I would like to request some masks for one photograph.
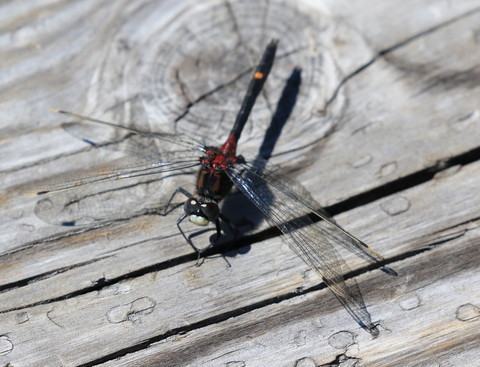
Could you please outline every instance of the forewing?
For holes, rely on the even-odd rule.
[[[335,238],[335,244],[340,245],[372,265],[377,265],[386,261],[380,254],[373,250],[366,244],[342,228],[336,222],[321,206],[311,195],[306,188],[297,181],[292,180],[285,176],[280,177],[274,171],[262,167],[259,171],[253,164],[245,163],[245,166],[250,172],[266,182],[273,187],[277,186],[281,191],[287,191],[308,209],[309,213],[313,214],[323,221],[326,221],[325,225],[328,229],[331,236]],[[396,271],[384,265],[381,269],[390,275],[397,275]]]
[[[287,244],[313,269],[318,273],[351,315],[361,326],[374,335],[378,334],[378,330],[372,322],[355,279],[345,281],[342,274],[348,273],[349,269],[342,258],[338,255],[334,247],[339,241],[344,241],[347,236],[344,235],[345,231],[339,231],[338,226],[327,218],[314,224],[308,215],[313,211],[292,188],[285,185],[275,175],[271,176],[256,170],[247,165],[237,165],[226,171],[232,181],[263,213],[271,224],[275,225],[284,233]]]
[[[192,172],[192,168],[199,165],[199,153],[194,151],[158,152],[147,159],[141,159],[137,157],[128,157],[89,170],[72,172],[41,183],[32,184],[27,190],[27,194],[40,195],[46,196],[37,203],[34,213],[41,219],[49,223],[64,225],[87,225],[97,222],[125,216],[130,216],[147,208],[151,204],[157,204],[171,193],[162,192],[161,180],[174,174]]]
[[[108,181],[160,174],[173,171],[185,170],[198,165],[200,162],[198,153],[194,151],[178,151],[174,152],[164,152],[151,155],[147,158],[143,159],[136,157],[125,157],[114,161],[91,169],[76,171],[60,175],[55,178],[43,182],[33,183],[26,191],[26,195],[41,195],[54,192],[78,188],[88,185]]]
[[[153,154],[170,150],[186,149],[195,150],[201,149],[205,144],[192,137],[182,134],[175,134],[159,131],[143,131],[132,127],[128,127],[117,124],[91,118],[84,116],[68,113],[68,116],[75,117],[82,121],[66,122],[62,124],[63,129],[71,135],[86,142],[92,146],[105,148],[111,150],[125,153],[131,156],[147,159]]]
[[[24,190],[27,195],[49,195],[37,203],[35,210],[36,215],[43,220],[50,223],[68,225],[87,225],[91,223],[132,214],[147,208],[149,201],[159,199],[159,194],[165,196],[165,193],[159,193],[158,183],[169,174],[187,172],[200,163],[199,158],[204,149],[202,144],[194,138],[179,134],[175,134],[159,131],[146,131],[61,110],[52,110],[76,120],[62,125],[67,132],[96,147],[103,147],[128,153],[127,157],[86,170],[67,173],[47,181],[34,183]]]

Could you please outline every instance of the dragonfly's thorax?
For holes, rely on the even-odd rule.
[[[223,145],[220,149],[213,147],[207,147],[205,151],[205,155],[200,159],[202,166],[202,170],[207,168],[217,172],[223,171],[227,169],[232,165],[236,163],[238,159],[235,155],[235,151],[228,152],[222,151]]]
[[[238,161],[237,157],[230,155],[223,154],[221,150],[217,148],[208,147],[205,152],[205,154],[201,159],[201,168],[198,175],[197,184],[197,192],[200,197],[203,197],[217,202],[223,199],[229,192],[233,184],[226,174],[225,171],[227,170]]]

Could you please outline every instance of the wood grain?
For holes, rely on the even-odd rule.
[[[477,345],[480,296],[478,273],[478,201],[480,112],[479,107],[479,2],[409,1],[374,2],[312,1],[229,2],[151,1],[59,1],[37,2],[33,0],[0,4],[1,52],[0,103],[5,116],[0,123],[0,242],[0,365],[24,366],[134,366],[310,366],[319,365],[418,366],[475,365],[480,353]],[[401,276],[393,279],[377,271],[368,272],[360,260],[342,253],[355,275],[374,320],[381,320],[381,337],[372,339],[358,327],[308,267],[277,237],[226,253],[230,269],[221,257],[208,258],[201,267],[195,267],[195,254],[176,232],[178,210],[167,216],[151,215],[145,209],[164,204],[178,185],[194,188],[194,172],[149,182],[119,182],[117,196],[105,195],[94,210],[106,218],[90,226],[62,227],[43,222],[33,214],[38,198],[22,196],[25,189],[39,187],[37,182],[122,159],[122,153],[106,149],[96,149],[61,129],[62,118],[47,111],[53,106],[146,129],[189,132],[202,139],[223,140],[233,120],[248,81],[249,70],[270,38],[280,38],[278,58],[240,143],[241,153],[255,156],[273,116],[282,106],[276,105],[294,68],[301,68],[301,84],[294,106],[278,140],[271,161],[305,185],[321,204],[331,206],[339,223],[384,255]],[[225,212],[235,214],[239,198],[226,201]],[[266,225],[253,215],[256,233]],[[86,128],[84,136],[98,134]],[[154,144],[146,149],[166,149]]]

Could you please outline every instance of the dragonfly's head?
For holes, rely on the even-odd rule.
[[[185,214],[189,215],[189,220],[193,223],[200,226],[205,226],[212,222],[217,220],[220,214],[220,211],[217,203],[213,202],[204,202],[200,201],[195,198],[190,198],[184,203],[184,208]]]

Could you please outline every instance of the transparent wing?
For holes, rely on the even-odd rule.
[[[71,122],[66,122],[62,124],[63,129],[70,134],[96,147],[105,147],[112,150],[124,152],[142,158],[148,159],[150,155],[169,149],[164,145],[171,144],[175,147],[171,150],[174,150],[181,148],[195,150],[202,149],[205,143],[193,137],[178,133],[173,134],[161,131],[147,131],[93,118],[62,110],[53,110],[51,111],[76,119]]]
[[[287,191],[293,196],[303,205],[309,209],[309,213],[313,214],[320,219],[328,222],[332,232],[336,234],[338,238],[336,243],[373,265],[377,265],[385,262],[385,259],[379,254],[373,250],[366,244],[342,228],[336,222],[321,206],[311,195],[305,187],[295,180],[291,180],[286,176],[278,176],[270,169],[265,169],[266,165],[260,162],[261,169],[257,168],[259,159],[256,159],[255,164],[245,163],[244,167],[248,168],[253,174],[264,180],[272,186],[277,186],[279,190]],[[390,275],[398,275],[393,269],[384,266],[380,269]]]
[[[196,166],[200,164],[199,158],[200,154],[196,151],[176,151],[174,152],[163,152],[150,155],[148,158],[130,157],[123,158],[91,169],[71,172],[62,175],[44,182],[34,184],[26,190],[26,195],[40,195],[78,188],[89,185],[107,181],[161,174],[167,172],[185,170]]]
[[[187,173],[200,164],[197,151],[178,151],[158,153],[148,159],[133,158],[129,157],[87,171],[77,171],[59,176],[44,183],[39,183],[28,189],[32,195],[45,195],[44,199],[39,200],[35,208],[35,214],[41,219],[49,223],[61,225],[89,225],[100,221],[130,217],[148,209],[149,205],[157,207],[162,199],[166,197],[171,193],[164,193],[163,179],[172,175]]]
[[[152,137],[132,133],[127,130],[110,127],[108,126],[91,123],[85,122],[66,122],[61,125],[64,130],[71,135],[97,148],[105,148],[112,151],[123,152],[130,156],[133,155],[140,157],[144,157],[157,152],[161,151],[158,146],[159,142]]]
[[[151,201],[160,199],[159,191],[161,187],[160,182],[169,174],[185,173],[200,164],[199,158],[204,148],[193,138],[180,134],[172,134],[161,132],[146,132],[64,111],[55,111],[71,117],[89,122],[91,126],[85,130],[85,122],[67,123],[63,127],[82,134],[83,139],[96,146],[122,147],[134,150],[118,149],[135,154],[90,169],[63,174],[47,181],[34,183],[23,191],[28,195],[49,195],[37,203],[35,213],[39,218],[49,223],[68,225],[87,225],[99,221],[131,215],[146,208]],[[116,136],[117,140],[92,143],[84,135],[86,130],[98,140],[103,138],[98,128],[99,125],[104,134],[110,130],[114,133],[119,132]],[[165,150],[159,152],[156,145],[152,148],[152,139],[164,146]],[[177,151],[171,147],[176,146]]]
[[[342,229],[321,210],[315,208],[316,203],[300,184],[284,183],[272,173],[264,170],[259,171],[247,163],[227,169],[226,173],[234,183],[263,213],[269,222],[279,228],[285,235],[285,240],[295,253],[299,256],[313,269],[317,272],[358,324],[374,335],[378,335],[378,330],[372,322],[371,317],[367,310],[358,286],[354,279],[345,280],[342,274],[348,273],[349,269],[334,247],[339,244],[349,248],[352,241],[359,241]],[[323,219],[315,223],[308,217],[311,212]],[[359,244],[361,251],[369,254],[368,247]],[[301,196],[306,195],[306,199]]]

